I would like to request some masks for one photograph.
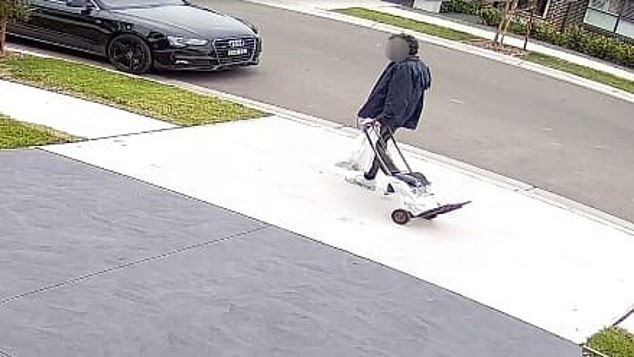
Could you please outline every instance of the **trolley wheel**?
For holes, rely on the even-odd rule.
[[[409,222],[411,218],[411,214],[407,211],[403,209],[397,209],[392,212],[391,217],[394,222],[400,225],[404,225],[408,223]]]

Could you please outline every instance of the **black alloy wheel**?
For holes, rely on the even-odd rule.
[[[146,42],[137,36],[130,34],[124,34],[116,37],[111,41],[108,47],[108,58],[111,64],[121,71],[134,74],[142,74],[148,72],[152,64],[152,56],[151,51]]]

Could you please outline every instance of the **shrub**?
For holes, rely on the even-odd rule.
[[[634,45],[626,43],[621,43],[617,48],[615,52],[614,51],[615,61],[629,68],[634,68]]]
[[[570,49],[581,52],[588,52],[591,45],[590,35],[577,26],[572,26],[567,29],[562,35],[563,42],[561,45]]]
[[[631,68],[634,68],[634,44],[623,42],[616,38],[587,31],[577,26],[572,26],[562,32],[546,22],[538,21],[533,25],[530,36],[534,39],[566,48],[594,57]],[[485,24],[492,26],[498,26],[501,20],[501,11],[491,7],[481,8],[480,16]],[[508,32],[520,35],[526,34],[526,26],[525,21],[517,19],[511,21]]]
[[[459,13],[464,14],[477,15],[482,7],[482,3],[478,0],[451,0],[447,1],[442,1],[440,13]]]
[[[518,20],[511,20],[508,31],[511,33],[513,33],[521,35],[525,35],[527,30],[527,25],[524,21]]]
[[[490,26],[497,27],[501,21],[502,17],[502,11],[496,8],[492,7],[483,7],[479,12],[480,17],[486,25]],[[508,30],[509,33],[512,33],[524,35],[526,31],[526,23],[519,18],[511,20]]]
[[[634,68],[634,45],[621,41],[616,38],[590,32],[576,26],[568,28],[564,33],[559,35],[559,43],[547,41],[581,53],[628,67]],[[556,31],[551,29],[551,33]]]
[[[501,21],[502,17],[502,13],[497,9],[492,7],[485,7],[480,10],[479,15],[483,21],[487,26],[490,26],[497,27]]]
[[[627,357],[634,356],[634,335],[633,335],[624,329],[620,328],[606,328],[590,338],[588,342],[588,346],[607,355],[614,357]]]
[[[545,23],[540,23],[536,23],[531,34],[531,37],[537,40],[553,44],[560,46],[564,46],[566,40],[564,34],[558,31],[553,27]]]

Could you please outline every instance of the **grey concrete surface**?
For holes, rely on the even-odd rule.
[[[427,100],[423,121],[417,133],[404,131],[398,136],[408,143],[530,184],[634,223],[634,185],[630,185],[634,168],[634,105],[597,92],[494,61],[432,45],[422,44],[422,55],[432,68],[434,83]],[[221,73],[194,73],[166,74],[171,78],[277,105],[337,122],[352,125],[355,115],[385,63],[381,47],[386,34],[360,27],[241,1],[229,0],[194,0],[199,4],[251,20],[260,27],[265,40],[263,62],[260,67]],[[104,65],[99,59],[66,51],[56,51],[63,56]],[[37,46],[48,52],[50,47]]]
[[[529,356],[575,357],[580,355],[579,347],[544,331],[418,279],[299,236],[231,212],[51,154],[35,151],[0,152],[0,182],[5,186],[0,192],[0,270],[2,291],[16,294],[60,282],[68,282],[0,303],[0,351],[6,355],[18,357],[51,356],[484,356],[488,357]],[[122,266],[120,257],[137,263]],[[233,236],[218,237],[233,231]]]
[[[39,151],[0,151],[0,280],[0,302],[13,296],[85,274],[197,243],[222,239],[228,236],[263,227],[263,223],[248,218],[232,219],[236,214],[172,195],[166,195],[164,190],[136,182],[119,175],[106,175],[86,165]],[[204,235],[191,232],[205,232]]]

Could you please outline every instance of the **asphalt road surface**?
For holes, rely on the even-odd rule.
[[[399,135],[405,142],[542,188],[630,221],[634,220],[634,104],[528,71],[457,51],[422,43],[422,57],[431,66],[434,80],[432,89],[428,96],[423,121],[417,132],[404,132]],[[341,123],[352,124],[356,113],[386,62],[381,48],[387,34],[351,25],[235,0],[196,1],[201,4],[248,19],[260,27],[265,41],[263,62],[260,67],[221,73],[168,74],[172,78],[274,104]]]

